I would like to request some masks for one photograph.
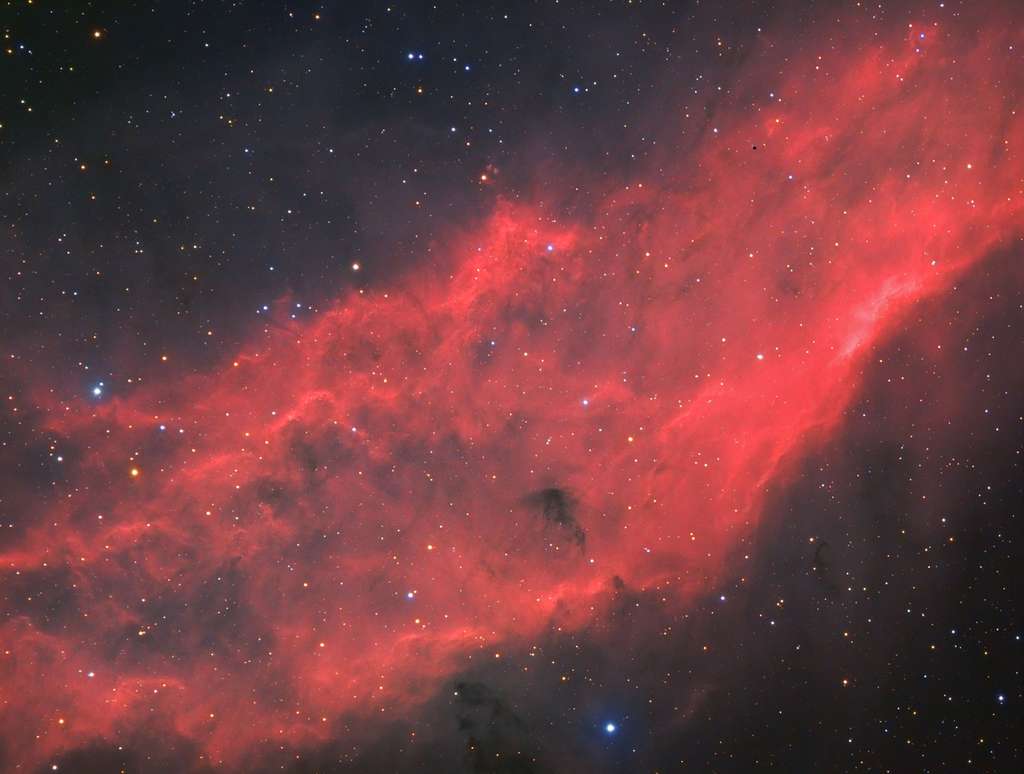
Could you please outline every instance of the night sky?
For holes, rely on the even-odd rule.
[[[922,2],[557,2],[63,2],[6,0],[0,8],[0,718],[0,772],[1018,772],[1024,769],[1022,562],[1024,484],[1024,6],[1017,0]]]

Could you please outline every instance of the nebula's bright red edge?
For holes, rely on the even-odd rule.
[[[573,218],[552,205],[574,180],[547,181],[550,195],[499,201],[487,219],[440,229],[432,252],[446,256],[443,277],[419,272],[388,286],[347,294],[308,322],[279,319],[258,329],[233,359],[208,372],[172,380],[150,377],[131,394],[99,403],[37,379],[5,408],[26,412],[75,459],[74,472],[0,555],[4,586],[15,591],[48,579],[65,594],[60,625],[47,620],[45,598],[0,623],[0,729],[11,761],[27,770],[92,739],[113,739],[142,724],[162,726],[194,744],[208,762],[232,767],[262,741],[309,746],[332,736],[347,721],[386,713],[411,714],[466,665],[529,646],[543,631],[586,627],[606,604],[615,583],[663,591],[667,606],[685,607],[725,577],[741,574],[767,492],[842,420],[877,343],[912,324],[917,301],[950,292],[963,273],[1020,235],[1024,210],[1022,78],[1008,53],[1022,44],[1021,30],[995,16],[979,35],[946,28],[927,19],[886,33],[850,27],[840,38],[781,54],[788,42],[766,34],[722,110],[701,126],[677,96],[664,104],[664,123],[701,140],[638,179],[591,184],[604,190],[590,214]],[[781,98],[760,99],[769,83]]]

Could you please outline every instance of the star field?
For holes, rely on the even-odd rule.
[[[1023,482],[1024,190],[1024,15],[1014,2],[361,4],[85,4],[30,1],[5,6],[0,94],[2,412],[0,440],[0,769],[5,771],[246,772],[1020,771],[1022,702],[1019,522]]]

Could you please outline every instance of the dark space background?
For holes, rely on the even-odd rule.
[[[541,206],[566,221],[592,223],[615,184],[665,175],[666,160],[698,153],[707,131],[671,132],[666,128],[681,104],[711,125],[734,109],[720,88],[749,68],[762,30],[776,34],[778,63],[794,62],[841,36],[906,27],[906,19],[936,16],[971,40],[985,37],[987,17],[1019,29],[1024,18],[1015,4],[932,4],[674,3],[53,3],[36,0],[0,8],[5,53],[0,63],[0,330],[3,397],[20,408],[0,419],[0,518],[3,522],[3,648],[9,657],[37,643],[32,627],[76,650],[84,641],[70,620],[88,608],[71,570],[38,565],[78,522],[56,516],[61,490],[96,492],[95,472],[65,473],[54,461],[56,435],[64,456],[90,459],[104,431],[54,431],[55,402],[133,401],[136,386],[220,373],[265,328],[298,331],[353,294],[383,293],[421,275],[440,282],[457,273],[443,237],[447,230],[485,230],[499,201]],[[615,576],[592,618],[570,625],[542,624],[523,638],[506,637],[502,657],[443,667],[425,692],[376,714],[337,708],[322,739],[277,737],[262,706],[239,703],[233,721],[259,740],[222,756],[161,712],[128,711],[114,723],[83,719],[80,733],[56,742],[46,702],[65,715],[89,701],[66,687],[54,669],[4,667],[0,674],[0,769],[7,771],[450,771],[454,772],[711,771],[1016,772],[1022,769],[1020,546],[1024,412],[1021,155],[989,187],[1018,208],[992,215],[1006,237],[876,331],[855,371],[840,377],[850,393],[826,428],[784,451],[792,472],[768,481],[763,501],[698,594],[666,592],[624,572]],[[196,630],[198,647],[157,653],[187,672],[209,643],[248,647],[257,631],[271,638],[277,625],[242,604],[225,616],[219,597],[198,595],[184,627]],[[590,495],[539,486],[514,495],[585,550],[591,545]],[[244,559],[234,582],[242,590],[260,569]],[[325,445],[313,440],[309,471],[321,470]],[[150,655],[139,656],[134,674],[153,673]],[[122,425],[136,416],[126,409],[102,421]],[[118,495],[105,494],[100,510],[115,511]],[[54,516],[49,540],[35,536]]]
[[[372,285],[427,259],[428,239],[440,222],[472,222],[493,206],[494,196],[478,180],[490,168],[506,197],[542,194],[544,186],[585,171],[589,185],[638,167],[659,121],[655,106],[683,73],[700,81],[724,77],[743,60],[747,35],[777,13],[768,3],[706,12],[698,6],[663,4],[635,13],[629,4],[607,3],[593,9],[561,3],[527,5],[513,13],[501,4],[288,6],[270,2],[233,4],[60,4],[10,9],[3,90],[5,103],[3,174],[14,182],[5,192],[6,257],[16,278],[5,285],[4,310],[14,335],[56,331],[60,358],[87,358],[105,374],[115,361],[125,373],[151,351],[180,351],[203,364],[235,349],[260,308],[286,294],[313,308],[355,282]],[[692,26],[685,46],[667,56],[646,36]],[[728,52],[706,50],[718,24],[738,40]],[[690,100],[694,110],[716,98],[702,89]]]

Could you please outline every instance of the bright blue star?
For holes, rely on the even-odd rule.
[[[611,722],[607,722],[604,729],[607,734],[613,734],[617,731],[617,726]]]

